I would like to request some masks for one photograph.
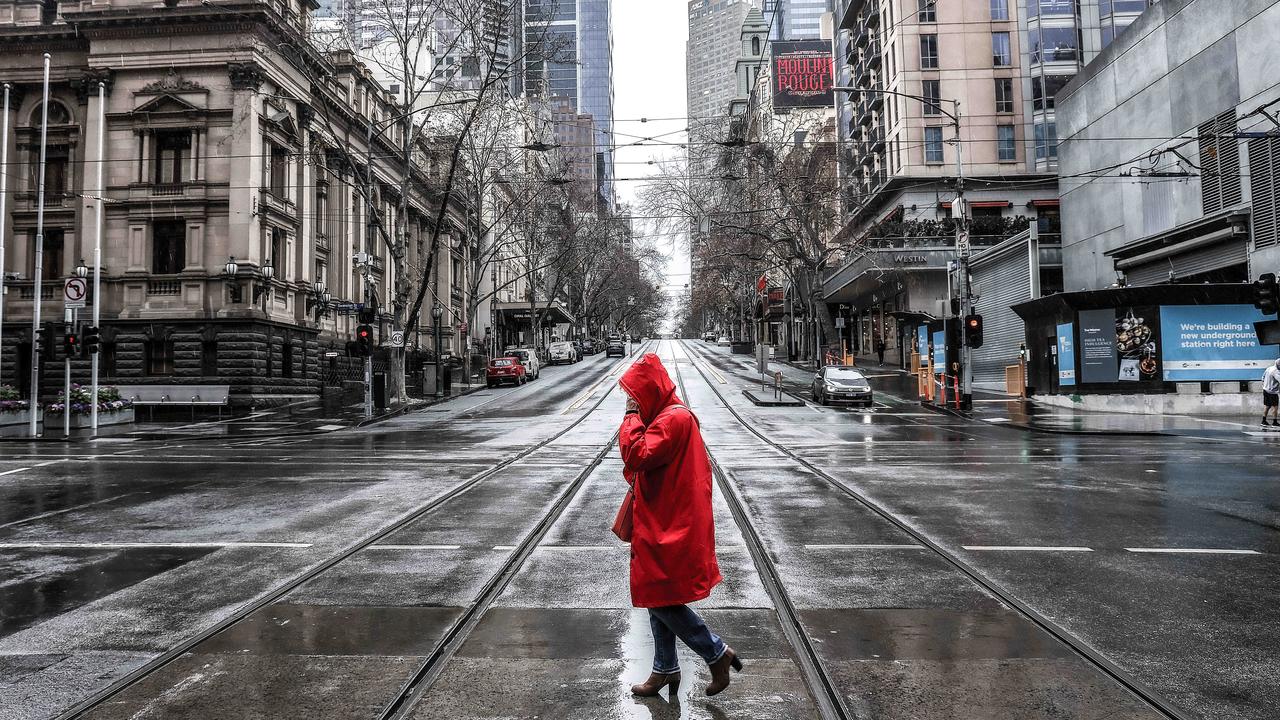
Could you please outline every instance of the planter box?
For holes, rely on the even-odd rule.
[[[5,437],[24,436],[27,434],[32,412],[28,410],[14,412],[10,411],[0,412],[0,437]],[[42,412],[38,417],[38,421],[43,416]]]
[[[121,410],[99,413],[98,422],[99,428],[111,425],[126,424],[135,422],[135,412],[133,407]],[[70,419],[70,429],[76,429],[91,428],[91,416],[87,414],[73,414]],[[50,431],[62,430],[63,425],[63,414],[47,413],[44,417]]]

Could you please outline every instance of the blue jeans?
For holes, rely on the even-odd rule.
[[[704,622],[693,610],[683,605],[649,608],[650,623],[655,647],[653,672],[660,674],[669,674],[680,672],[675,643],[677,636],[710,665],[721,658],[727,648],[721,638],[711,632]]]

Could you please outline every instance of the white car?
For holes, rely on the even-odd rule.
[[[719,346],[730,346],[731,344],[729,337],[725,336],[720,336],[715,343]]]
[[[577,351],[571,342],[563,341],[551,343],[548,349],[549,357],[548,363],[553,365],[561,362],[571,364],[578,362],[579,358]]]
[[[518,358],[525,368],[527,380],[533,380],[538,378],[540,373],[540,367],[536,351],[532,348],[518,348],[505,351],[505,356]]]

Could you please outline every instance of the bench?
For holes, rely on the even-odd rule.
[[[159,384],[155,385],[116,385],[122,399],[130,400],[135,407],[148,407],[153,409],[157,407],[190,407],[194,420],[196,407],[217,407],[220,418],[222,409],[229,405],[230,386],[226,384],[220,385],[198,385]]]

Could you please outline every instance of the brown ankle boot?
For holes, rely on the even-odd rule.
[[[631,686],[631,692],[637,696],[648,697],[657,696],[663,687],[670,687],[669,695],[674,697],[678,690],[680,682],[680,672],[666,674],[652,673],[644,683]]]
[[[712,696],[721,692],[730,685],[730,668],[737,672],[741,672],[743,664],[738,658],[732,648],[726,648],[724,654],[714,663],[710,665],[712,679],[706,688],[705,692],[707,696]]]

